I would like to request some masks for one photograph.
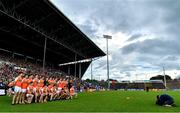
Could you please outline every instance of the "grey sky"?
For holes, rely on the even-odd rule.
[[[109,41],[110,55],[110,76],[113,78],[119,78],[119,80],[131,79],[135,79],[136,75],[138,75],[138,79],[145,79],[145,74],[148,74],[148,78],[156,74],[162,74],[162,65],[164,65],[167,71],[167,73],[171,74],[173,78],[180,74],[180,47],[179,43],[180,29],[178,28],[180,25],[180,17],[179,13],[180,9],[179,4],[180,4],[180,0],[51,0],[56,6],[92,40],[104,51],[106,46],[105,41],[102,37],[103,34],[108,34],[112,35],[113,39]],[[99,75],[101,76],[101,79],[106,79],[106,59],[105,57],[98,60],[93,63],[94,78],[98,79]],[[84,76],[84,79],[90,77],[90,70],[88,70]]]

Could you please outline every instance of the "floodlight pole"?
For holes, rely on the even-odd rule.
[[[93,65],[92,67],[93,63],[92,65],[93,61],[91,58],[91,80],[93,80],[93,71],[92,69]]]
[[[167,85],[166,84],[166,80],[165,69],[163,65],[163,67],[164,78],[164,82],[165,88],[166,90]]]
[[[74,69],[75,67],[74,74],[75,78],[77,76],[76,73],[76,65],[77,61],[76,63],[77,59],[77,54],[75,54],[75,65]]]
[[[47,42],[47,38],[45,38],[44,46],[44,50],[43,61],[43,74],[45,70],[45,66],[46,56],[46,50]]]
[[[81,78],[81,63],[79,63],[79,78]]]
[[[110,85],[109,76],[109,59],[108,54],[109,56],[108,49],[108,39],[112,39],[112,36],[107,35],[103,35],[104,38],[106,38],[106,42],[107,56],[107,77],[108,85],[108,89],[110,89]]]
[[[70,77],[70,65],[68,65],[68,74]]]

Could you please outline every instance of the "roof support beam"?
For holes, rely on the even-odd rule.
[[[3,3],[1,2],[3,1],[0,1],[0,5],[4,11],[5,9],[6,11],[6,9]]]
[[[13,8],[11,8],[11,11],[15,11],[16,9],[24,4],[28,1],[30,0],[24,0],[22,1],[18,4],[13,6]]]
[[[21,36],[20,36],[17,34],[10,33],[13,35],[16,36],[16,37],[29,42],[30,43],[36,46],[44,48],[42,46],[35,42],[30,41]],[[47,50],[52,52],[56,54],[64,57],[70,60],[73,60],[71,59],[67,56],[61,53],[57,52],[54,51],[54,50],[47,48]],[[9,33],[11,31],[7,31],[3,29],[0,29],[1,31],[8,32]]]
[[[60,27],[56,29],[51,31],[49,34],[51,35],[57,32],[62,29],[64,28],[62,26],[58,26]]]
[[[68,75],[70,75],[70,69],[71,71],[70,65],[68,65]]]
[[[79,77],[80,79],[82,75],[81,74],[81,62],[79,65]]]
[[[0,12],[8,16],[21,23],[33,30],[39,33],[43,36],[51,40],[52,40],[57,43],[61,45],[70,50],[76,54],[81,56],[85,58],[87,58],[87,56],[86,56],[78,51],[79,50],[76,50],[66,43],[65,45],[65,42],[61,41],[56,39],[56,37],[50,36],[48,36],[48,34],[42,30],[40,29],[36,29],[38,28],[34,27],[30,24],[33,24],[28,22],[30,21],[22,21],[22,17],[19,16],[19,18],[16,18],[15,15],[17,13],[13,12],[14,13],[7,11],[9,10],[4,11],[0,10]]]
[[[52,15],[52,13],[48,15],[44,17],[43,17],[40,19],[35,21],[34,24],[38,24],[47,18]]]
[[[74,67],[75,65],[74,70],[75,70],[74,73],[75,78],[77,73],[76,72],[76,62],[75,64]],[[75,63],[77,59],[77,54],[75,54]]]
[[[66,41],[76,36],[77,36],[76,32],[75,34],[69,35],[66,37],[61,39],[62,41]]]
[[[45,68],[46,58],[46,52],[47,42],[47,38],[45,38],[44,44],[44,48],[43,61],[43,74],[45,72]]]

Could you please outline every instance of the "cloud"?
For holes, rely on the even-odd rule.
[[[137,52],[143,54],[148,54],[157,56],[170,55],[180,55],[179,48],[180,50],[180,47],[179,42],[173,40],[169,40],[153,39],[149,39],[141,42],[139,41],[135,43],[133,43],[123,47],[122,50],[122,54],[128,54],[133,52]]]
[[[168,56],[164,59],[168,61],[175,61],[179,60],[179,58],[175,56]]]
[[[135,34],[131,36],[127,41],[132,41],[137,39],[145,35],[142,34]]]

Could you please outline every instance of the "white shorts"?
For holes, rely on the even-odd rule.
[[[36,93],[36,88],[33,88],[33,93]]]
[[[13,91],[12,88],[10,88],[6,91],[12,92]]]
[[[26,93],[27,89],[22,89],[22,92],[25,93]]]
[[[63,89],[59,87],[58,86],[58,90],[61,91]]]
[[[21,87],[15,86],[15,90],[14,88],[15,93],[21,92]]]
[[[35,95],[31,94],[26,94],[26,97],[33,97]]]
[[[61,92],[58,90],[55,92],[58,94]]]

